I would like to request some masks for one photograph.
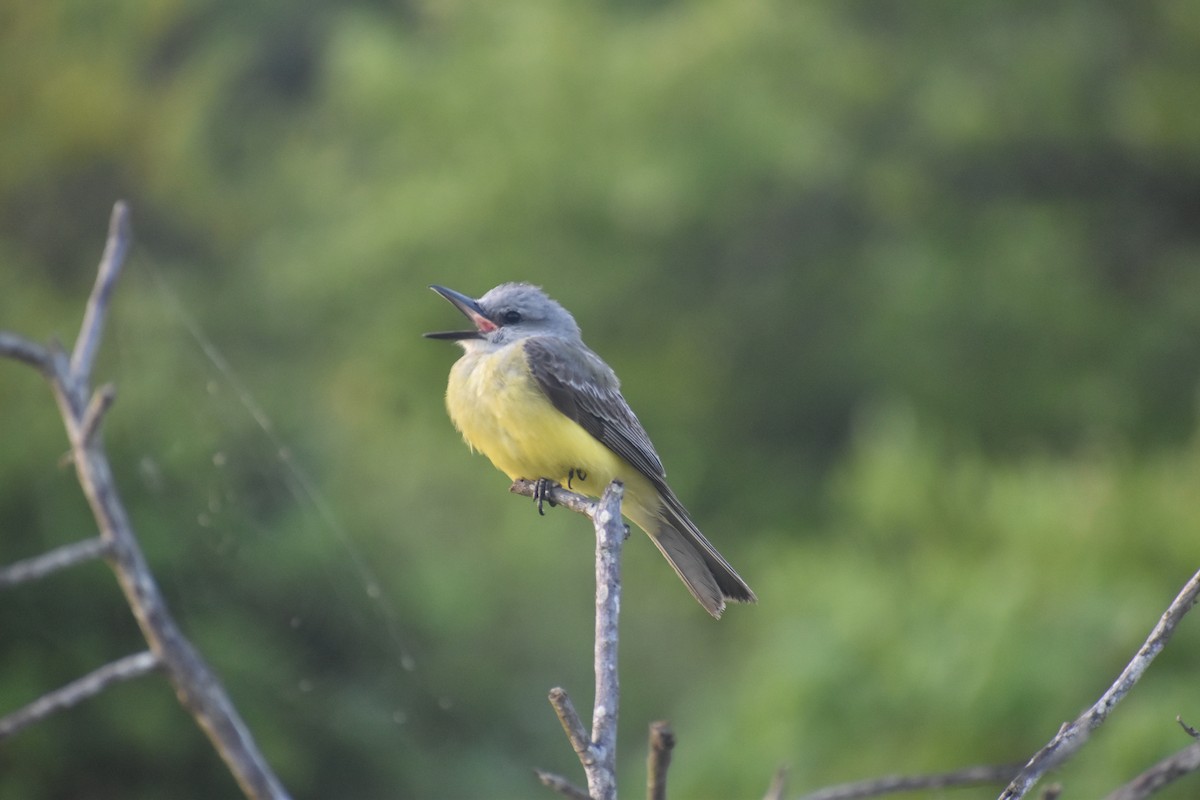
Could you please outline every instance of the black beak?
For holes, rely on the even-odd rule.
[[[486,315],[482,308],[475,299],[442,286],[433,285],[429,287],[450,302],[475,325],[475,330],[465,331],[431,332],[423,334],[424,338],[447,340],[479,339],[484,334],[494,330],[498,327]]]

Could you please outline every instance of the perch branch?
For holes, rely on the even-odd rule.
[[[1094,705],[1072,722],[1063,725],[1055,737],[1031,758],[1000,796],[1000,800],[1017,800],[1023,797],[1045,772],[1057,766],[1069,758],[1086,742],[1092,731],[1105,721],[1112,710],[1134,686],[1156,656],[1167,644],[1180,620],[1196,603],[1200,595],[1200,572],[1197,572],[1185,585],[1167,609],[1144,643],[1116,680]]]
[[[39,367],[51,384],[71,445],[70,455],[81,486],[99,526],[105,554],[154,658],[161,666],[175,690],[177,699],[199,724],[245,794],[254,800],[281,800],[288,797],[214,673],[177,626],[156,583],[118,493],[107,454],[94,433],[113,395],[103,388],[89,401],[89,380],[115,282],[128,249],[130,236],[129,211],[122,201],[113,208],[108,239],[72,357],[68,357],[57,344],[42,351],[18,343],[20,338],[5,334],[0,341],[10,347],[4,352]]]
[[[552,484],[545,495],[545,501],[552,505],[559,505],[594,520],[594,515],[599,505],[599,501],[566,489],[559,484]],[[510,488],[510,492],[532,498],[536,498],[536,482],[519,478]]]
[[[26,706],[0,718],[0,742],[26,727],[43,719],[58,711],[70,708],[95,695],[114,684],[139,678],[157,669],[161,663],[151,651],[142,651],[110,663],[58,689],[44,695]]]
[[[86,540],[61,546],[44,554],[19,561],[0,569],[0,589],[11,588],[30,581],[36,580],[60,570],[94,559],[106,554],[109,546],[99,536]]]
[[[647,800],[667,800],[666,779],[675,742],[675,738],[668,722],[664,721],[652,722],[649,728],[649,749],[647,761]]]
[[[596,684],[590,741],[565,691],[557,688],[551,692],[550,699],[585,771],[588,783],[588,796],[594,800],[616,800],[616,744],[619,698],[617,659],[620,598],[620,554],[627,532],[620,513],[624,486],[617,480],[608,486],[598,502],[555,486],[546,493],[544,499],[586,515],[592,520],[596,535],[596,612],[594,662]],[[512,485],[511,492],[535,497],[536,483],[519,479]]]
[[[616,798],[616,750],[619,696],[618,655],[618,625],[620,605],[620,563],[622,546],[626,537],[626,530],[622,519],[621,508],[624,487],[616,480],[604,491],[592,521],[597,535],[596,553],[595,694],[592,723],[592,750],[597,763],[588,778],[589,790],[596,800],[612,800]]]
[[[1020,765],[980,765],[944,773],[910,776],[890,776],[827,787],[801,796],[798,800],[856,800],[896,793],[940,789],[973,785],[1002,783],[1011,779],[1020,769]]]

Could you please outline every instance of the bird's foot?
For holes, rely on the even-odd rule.
[[[586,471],[581,468],[571,468],[568,473],[567,489],[572,489],[572,481],[577,478],[582,481],[586,481],[588,476]]]
[[[543,504],[549,504],[552,508],[557,504],[550,499],[549,495],[552,489],[561,486],[557,482],[547,478],[543,477],[535,481],[533,498],[537,508],[539,515],[544,516]]]

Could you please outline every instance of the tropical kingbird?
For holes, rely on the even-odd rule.
[[[579,328],[571,314],[539,288],[525,283],[502,283],[477,300],[441,286],[430,287],[459,309],[474,325],[474,330],[424,334],[429,338],[458,341],[466,353],[451,368],[446,398],[448,413],[470,448],[486,455],[509,479],[552,480],[596,497],[616,478],[625,484],[623,513],[648,534],[696,599],[712,615],[719,618],[727,601],[756,602],[755,594],[699,530],[666,481],[664,468],[647,434],[619,391],[619,381],[612,369],[583,343]]]

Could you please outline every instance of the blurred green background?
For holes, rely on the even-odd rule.
[[[538,282],[576,314],[589,343],[613,365],[695,518],[762,598],[713,623],[639,533],[627,548],[622,648],[622,793],[641,793],[647,723],[670,718],[679,740],[670,781],[678,798],[760,797],[778,765],[790,764],[793,791],[888,773],[1024,760],[1110,683],[1199,561],[1197,386],[1200,364],[1200,5],[1183,0],[1019,2],[583,2],[92,2],[9,3],[0,12],[0,328],[72,341],[116,198],[131,202],[137,245],[119,288],[95,378],[119,387],[104,433],[126,503],[179,620],[219,672],[279,774],[297,798],[546,798],[533,766],[583,778],[544,696],[557,684],[591,707],[592,543],[587,523],[564,511],[539,518],[482,457],[470,455],[444,415],[441,394],[456,348],[419,337],[459,320],[427,283],[479,294],[504,279]],[[144,800],[237,797],[233,782],[161,678],[119,687],[8,742],[0,750],[0,797]],[[139,647],[137,632],[106,568],[96,563],[0,597],[0,712]],[[0,562],[10,562],[93,533],[49,391],[29,368],[0,363]],[[1192,619],[1092,744],[1058,776],[1073,797],[1099,796],[1187,742],[1173,718],[1200,724],[1200,636]],[[1195,797],[1195,778],[1162,797]]]

